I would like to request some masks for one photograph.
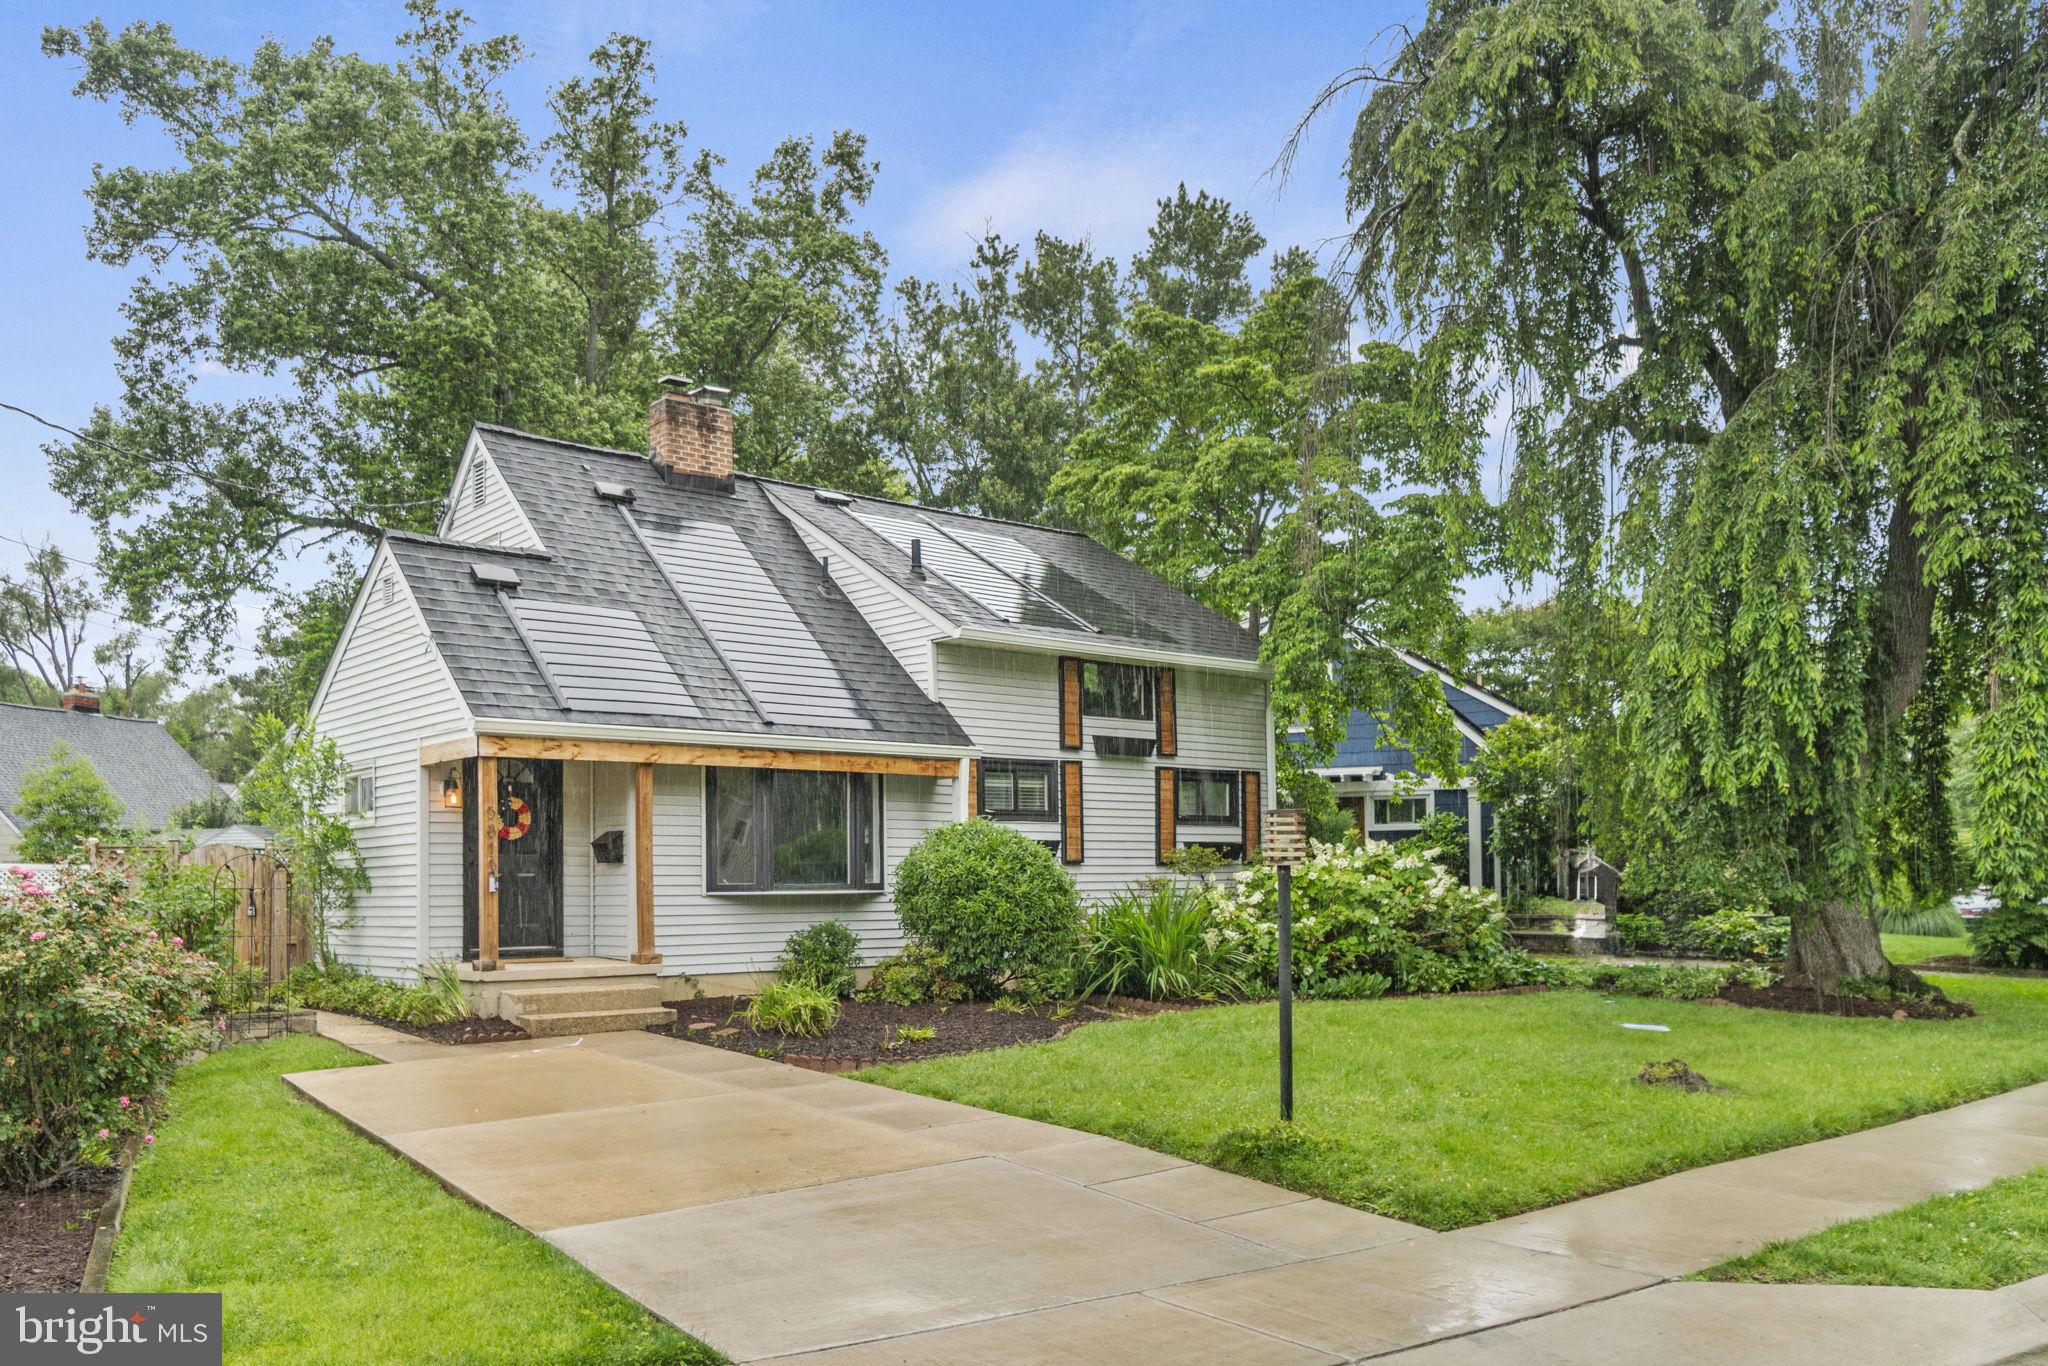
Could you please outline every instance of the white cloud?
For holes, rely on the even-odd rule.
[[[1031,133],[1016,140],[985,169],[927,194],[909,226],[909,247],[921,260],[956,263],[964,259],[974,241],[991,227],[1009,239],[1026,243],[1040,230],[1071,239],[1090,238],[1098,250],[1126,254],[1141,243],[1156,213],[1156,201],[1187,175],[1189,156],[1183,139],[1164,133],[1101,136],[1085,140]]]

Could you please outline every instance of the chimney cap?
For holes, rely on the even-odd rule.
[[[659,384],[663,391],[720,403],[729,398],[732,392],[730,388],[697,382],[690,377],[678,374],[661,377]]]

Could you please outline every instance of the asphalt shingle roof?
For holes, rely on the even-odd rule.
[[[920,689],[843,595],[822,590],[823,570],[756,479],[737,478],[728,493],[696,490],[665,481],[644,455],[608,451],[481,425],[478,434],[549,552],[471,545],[396,532],[386,538],[465,700],[475,715],[728,732],[958,747],[972,744],[953,717]],[[736,677],[673,590],[635,529],[633,519],[656,526],[707,522],[729,527],[785,597],[790,611],[824,652],[873,724],[858,727],[763,721]],[[480,560],[504,564],[519,573],[521,598],[634,612],[682,681],[694,710],[661,715],[583,710],[565,714],[495,591],[474,581],[470,566]],[[595,482],[625,483],[636,495],[630,511],[596,495]]]
[[[123,805],[128,822],[162,829],[174,809],[191,800],[211,796],[221,789],[158,722],[10,703],[0,705],[0,808],[13,812],[25,774],[44,765],[60,742],[89,760]]]
[[[1249,631],[1081,533],[902,504],[874,498],[834,495],[830,502],[819,500],[813,487],[760,480],[796,516],[803,518],[886,578],[951,622],[1069,644],[1079,652],[1111,646],[1141,653],[1170,650],[1240,661],[1257,660],[1259,644]],[[901,520],[921,519],[943,530],[998,536],[1018,543],[1077,588],[1044,585],[1050,596],[1071,606],[1097,630],[1065,629],[1004,619],[930,569],[922,579],[911,574],[908,554],[871,528],[862,515]],[[1102,603],[1107,610],[1092,613],[1089,603]]]

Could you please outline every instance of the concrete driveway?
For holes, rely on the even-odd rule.
[[[1665,1284],[1734,1251],[1857,1213],[1810,1175],[1853,1154],[1790,1150],[1789,1189],[1772,1189],[1776,1176],[1705,1169],[1683,1187],[1658,1183],[1478,1229],[1442,1235],[1085,1133],[902,1093],[646,1033],[444,1050],[351,1023],[333,1031],[391,1064],[294,1074],[286,1081],[469,1198],[539,1234],[662,1317],[743,1362],[815,1352],[818,1362],[1042,1362],[1305,1363],[1350,1360],[1437,1343],[1448,1360],[1793,1360],[1767,1344],[1827,1341],[1831,1360],[1867,1338],[1873,1362],[1908,1324],[1927,1361],[1983,1362],[2048,1341],[2048,1286],[1984,1293]],[[1997,1147],[1998,1166],[2048,1163],[2048,1140],[2026,1132],[2048,1114],[2048,1087],[1949,1113]],[[1955,1135],[1899,1127],[1903,1138],[1954,1145]],[[1912,1194],[1895,1175],[1880,1198],[1888,1205]]]

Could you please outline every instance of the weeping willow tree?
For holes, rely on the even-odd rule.
[[[2048,180],[2042,81],[2048,50],[2042,4],[1925,0],[1776,6],[1751,0],[1437,0],[1421,28],[1330,89],[1370,88],[1349,148],[1352,267],[1381,324],[1409,331],[1423,356],[1495,386],[1512,473],[1501,516],[1510,566],[1555,571],[1567,600],[1623,591],[1641,607],[1620,706],[1630,756],[1632,841],[1639,852],[1717,850],[1777,869],[1795,921],[1792,966],[1822,986],[1892,973],[1870,921],[1878,807],[1937,640],[1978,722],[1971,743],[1982,796],[1980,851],[2009,901],[2048,893],[2048,459],[2044,449]]]

